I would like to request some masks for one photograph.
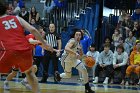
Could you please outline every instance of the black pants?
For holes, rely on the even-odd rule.
[[[121,73],[121,77],[124,81],[126,72],[127,65],[123,65],[125,66],[121,66],[113,70],[116,71],[120,71]]]
[[[114,70],[113,69],[113,65],[108,65],[104,67],[102,67],[98,64],[96,67],[95,72],[95,77],[99,77],[100,71],[106,70],[105,71],[105,77],[110,77]]]
[[[48,72],[50,61],[52,62],[54,73],[57,71],[58,71],[58,57],[56,56],[56,52],[52,52],[52,53],[49,51],[45,51],[44,57],[43,60],[43,69],[44,69],[43,73],[43,77],[44,77],[49,74],[48,73]]]
[[[33,64],[37,66],[38,70],[37,68],[36,76],[39,70],[40,63],[43,62],[43,56],[34,56],[34,63]]]

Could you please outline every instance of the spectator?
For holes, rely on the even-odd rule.
[[[122,26],[124,29],[128,28],[132,30],[133,28],[133,19],[132,21],[131,16],[132,15],[128,14],[125,16],[125,20],[122,22]]]
[[[29,24],[31,21],[31,19],[35,19],[36,23],[37,22],[40,20],[40,16],[38,12],[36,10],[35,6],[32,6],[31,10],[29,14]]]
[[[48,1],[50,0],[46,0],[44,4],[43,17],[45,18],[47,13],[49,13],[55,8],[55,4],[53,0],[51,0],[51,2]]]
[[[36,26],[37,25],[35,19],[32,18],[30,22],[30,23],[32,26]]]
[[[100,52],[104,50],[104,44],[109,44],[110,45],[110,49],[113,53],[115,49],[115,47],[112,43],[112,39],[108,36],[106,36],[104,40],[104,43],[101,45]]]
[[[20,18],[21,17],[28,22],[29,20],[29,12],[27,11],[26,10],[25,6],[22,6],[21,8],[21,12],[19,14]]]
[[[96,49],[96,48],[95,44],[91,44],[89,48],[89,51],[85,54],[88,56],[94,57],[92,58],[95,59],[95,63],[96,61],[95,65],[91,68],[90,68],[86,66],[89,78],[89,80],[93,80],[91,79],[95,77],[95,71],[96,65],[98,61],[99,53]]]
[[[122,75],[121,79],[122,77],[122,83],[120,84],[124,84],[125,75],[126,67],[127,69],[128,56],[127,52],[124,51],[124,47],[122,45],[118,45],[117,47],[117,51],[114,52],[113,59],[113,63],[114,71],[117,71],[115,70],[119,71],[118,70],[121,71],[121,77]]]
[[[14,7],[13,14],[15,15],[19,15],[20,11],[20,7],[18,6],[18,2],[15,0],[13,5]]]
[[[139,83],[140,85],[140,42],[139,39],[136,43],[136,48],[131,52],[130,59],[130,65],[127,67],[126,72],[126,81],[125,85],[129,85],[128,81],[129,81],[131,73],[133,72],[136,73],[139,79],[138,85]]]
[[[116,48],[119,44],[119,40],[122,36],[122,33],[121,35],[120,30],[116,29],[115,28],[114,34],[112,36],[113,43]]]
[[[113,68],[113,53],[110,49],[110,45],[109,44],[105,44],[104,46],[104,50],[99,54],[99,57],[97,65],[95,69],[95,81],[94,79],[93,83],[98,83],[99,73],[100,71],[105,70],[105,79],[103,83],[104,84],[108,84],[109,81],[108,81],[111,74],[112,74]]]
[[[130,30],[128,38],[125,39],[125,43],[124,44],[125,50],[127,53],[129,55],[135,44],[136,38],[134,37],[134,33],[131,31]]]
[[[86,54],[90,45],[91,45],[91,37],[90,37],[88,33],[87,35],[88,31],[87,33],[85,29],[81,29],[81,30],[83,34],[83,38],[80,42],[82,46],[84,54]]]
[[[132,15],[132,20],[136,21],[139,20],[140,20],[140,6],[137,6],[135,9],[135,11]]]
[[[119,16],[118,23],[122,23],[125,19],[125,17],[127,14],[125,10],[122,10],[121,13],[123,13]]]
[[[140,39],[140,26],[139,21],[134,21],[134,27],[132,31],[133,31],[134,35],[136,38],[136,39]]]

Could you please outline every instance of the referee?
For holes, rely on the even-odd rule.
[[[50,61],[51,61],[53,65],[54,75],[54,82],[56,82],[60,80],[59,74],[58,71],[58,57],[60,54],[60,53],[59,51],[56,55],[56,52],[52,52],[48,51],[45,50],[44,53],[43,68],[44,68],[43,75],[43,76],[40,82],[43,83],[45,83],[47,80],[48,76],[48,72]],[[45,38],[46,42],[49,44],[55,49],[61,50],[61,39],[60,35],[57,34],[55,30],[55,25],[51,23],[49,26],[49,31],[46,33]]]

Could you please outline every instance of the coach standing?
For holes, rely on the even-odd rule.
[[[44,68],[42,80],[39,82],[44,83],[47,81],[48,76],[48,72],[50,61],[52,62],[54,71],[54,81],[56,82],[60,80],[59,74],[58,71],[58,57],[60,54],[60,53],[59,51],[56,55],[56,52],[52,52],[48,51],[45,50],[44,55],[43,68]],[[49,44],[55,49],[61,50],[61,39],[60,34],[59,36],[55,30],[55,26],[52,22],[49,26],[49,31],[46,33],[45,38],[46,42]]]

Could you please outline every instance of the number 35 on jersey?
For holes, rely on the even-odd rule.
[[[2,22],[2,24],[4,24],[6,30],[8,30],[12,28],[14,29],[17,28],[17,25],[15,21],[14,23],[14,19],[10,19],[12,20],[7,20]]]

